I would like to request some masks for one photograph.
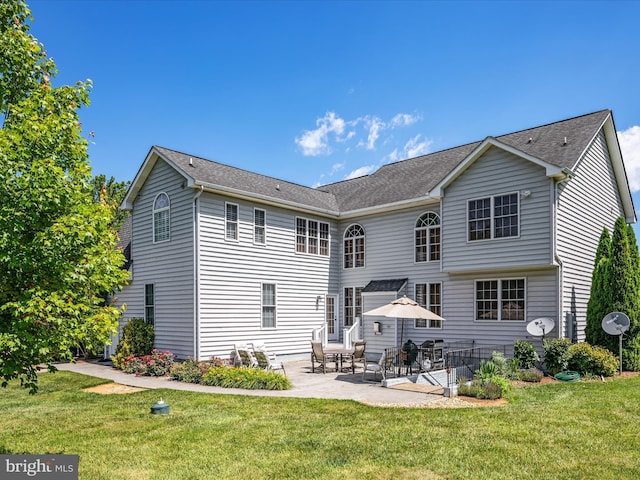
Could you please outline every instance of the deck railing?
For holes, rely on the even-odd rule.
[[[459,378],[463,378],[472,379],[481,362],[490,360],[494,352],[500,352],[506,355],[512,345],[479,345],[472,348],[454,349],[447,349],[445,356],[445,364],[448,374],[448,383],[450,387],[457,383]]]

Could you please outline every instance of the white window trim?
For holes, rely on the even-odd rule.
[[[169,195],[165,192],[159,192],[154,198],[152,205],[152,243],[157,244],[171,241],[171,199]],[[155,223],[156,214],[164,212],[167,211],[168,219],[168,235],[166,239],[156,240],[156,221]],[[167,196],[168,206],[157,209],[155,207],[156,203],[158,199],[162,195]]]
[[[527,315],[528,300],[527,297],[528,290],[527,285],[528,287],[527,277],[510,277],[506,278],[482,278],[473,280],[473,292],[474,314],[474,322],[480,323],[503,322],[508,324],[522,322],[526,321]],[[524,305],[523,320],[502,320],[502,309],[499,308],[502,301],[502,281],[507,281],[511,280],[524,280]],[[478,319],[477,301],[476,292],[477,294],[476,286],[477,282],[487,282],[490,281],[496,281],[498,284],[498,319]]]
[[[342,257],[341,261],[343,270],[355,270],[362,269],[366,268],[366,249],[367,251],[366,242],[366,230],[361,224],[357,223],[353,223],[348,225],[343,234],[342,247]],[[355,266],[355,238],[362,238],[364,247],[363,250],[363,266]],[[345,254],[345,240],[349,240],[354,243],[353,256],[353,267],[346,267],[344,262]],[[360,227],[363,233],[361,236],[355,237],[345,237],[350,228],[356,225]]]
[[[431,310],[430,297],[430,286],[434,284],[440,284],[440,309],[442,309],[443,303],[443,295],[444,297],[443,288],[443,282],[416,282],[414,286],[414,299],[417,299],[417,289],[418,285],[426,285],[426,296],[427,304],[426,308]],[[441,321],[440,327],[433,327],[428,323],[431,322],[427,319],[424,327],[416,325],[418,319],[414,319],[414,328],[420,330],[442,330],[444,325],[443,321]]]
[[[254,207],[253,222],[253,227],[254,231],[253,232],[254,244],[261,246],[267,246],[267,212],[265,209]],[[259,243],[256,239],[256,228],[261,227],[264,232],[264,241]],[[263,212],[264,225],[260,226],[256,224],[256,214],[257,210]],[[226,232],[226,226],[225,229]]]
[[[312,218],[302,217],[297,216],[294,220],[294,252],[298,255],[309,255],[315,257],[330,258],[331,252],[331,226],[329,222],[326,222]],[[318,236],[316,237],[317,241],[317,253],[309,253],[309,222],[311,221],[317,223],[318,229]],[[304,251],[298,251],[297,247],[298,245],[297,238],[298,240],[298,221],[300,220],[304,221],[305,227],[304,237],[305,241],[304,247]],[[327,255],[320,254],[321,249],[320,246],[321,238],[320,234],[321,230],[321,225],[327,225]]]
[[[413,260],[416,265],[420,264],[435,263],[441,262],[442,256],[442,234],[441,217],[439,213],[430,211],[426,211],[419,215],[414,222],[413,241],[414,246],[413,253]],[[427,233],[427,259],[423,261],[416,260],[416,231],[425,229]],[[440,229],[440,258],[437,260],[431,260],[431,251],[430,230],[436,227]],[[430,226],[422,227],[417,227],[415,226],[420,218],[424,215],[430,213],[431,213],[437,216],[438,220],[438,224]]]
[[[235,203],[229,202],[225,202],[224,219],[225,219],[224,226],[224,237],[226,241],[235,242],[239,242],[240,234],[240,212],[239,205]],[[227,210],[229,206],[236,206],[236,215],[237,217],[235,222],[236,226],[236,238],[232,238],[227,235],[228,230],[227,228],[229,223],[231,223],[228,219]]]
[[[342,312],[343,316],[343,327],[352,326],[355,322],[356,318],[360,319],[360,321],[362,326],[362,312],[364,304],[363,298],[362,291],[365,287],[353,286],[346,286],[342,288],[343,306]],[[346,290],[350,290],[353,294],[353,321],[351,325],[347,325],[347,318],[348,320],[346,301],[348,297]],[[360,316],[358,317],[357,312],[358,307],[357,302],[357,289],[360,289]]]
[[[521,204],[519,191],[512,191],[498,194],[480,196],[467,199],[466,204],[465,216],[466,226],[466,243],[472,243],[493,241],[510,240],[520,238],[521,232]],[[495,237],[495,215],[494,211],[495,207],[495,198],[514,194],[516,195],[518,211],[517,216],[518,214],[518,235],[503,237]],[[490,234],[491,234],[490,238],[475,240],[470,240],[469,215],[469,202],[488,198],[490,199]]]
[[[277,328],[278,320],[278,286],[276,282],[261,282],[260,287],[260,328],[263,330],[273,330]],[[266,305],[264,302],[264,297],[263,293],[265,285],[274,285],[274,298],[275,302],[274,305]],[[274,326],[264,326],[264,307],[274,307]]]

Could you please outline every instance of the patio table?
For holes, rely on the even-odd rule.
[[[343,360],[347,357],[353,355],[355,349],[335,348],[325,348],[323,352],[327,355],[334,355],[336,359],[336,371],[340,373],[343,369]]]

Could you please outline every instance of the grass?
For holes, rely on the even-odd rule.
[[[507,407],[462,409],[407,409],[375,408],[348,401],[278,398],[208,394],[168,390],[147,391],[124,395],[101,395],[81,390],[106,381],[68,372],[41,375],[39,394],[31,396],[14,384],[0,391],[0,453],[63,453],[80,455],[80,479],[92,480],[145,479],[225,479],[240,478],[263,479],[388,479],[400,476],[406,479],[621,479],[640,478],[640,377],[599,382],[542,385],[515,389]],[[151,415],[148,410],[161,396],[171,407],[171,415]]]

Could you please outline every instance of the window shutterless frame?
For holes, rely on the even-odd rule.
[[[225,240],[238,241],[239,237],[239,215],[238,211],[239,209],[238,204],[230,203],[225,201]]]
[[[166,193],[162,192],[157,194],[154,200],[152,211],[152,229],[153,243],[159,243],[171,240],[170,239],[170,201],[169,197]]]
[[[489,279],[475,280],[474,288],[475,321],[482,322],[524,321],[526,317],[526,278],[505,278],[503,279]]]
[[[472,242],[505,238],[517,238],[520,234],[520,192],[509,192],[504,194],[475,198],[467,200],[467,241]]]

